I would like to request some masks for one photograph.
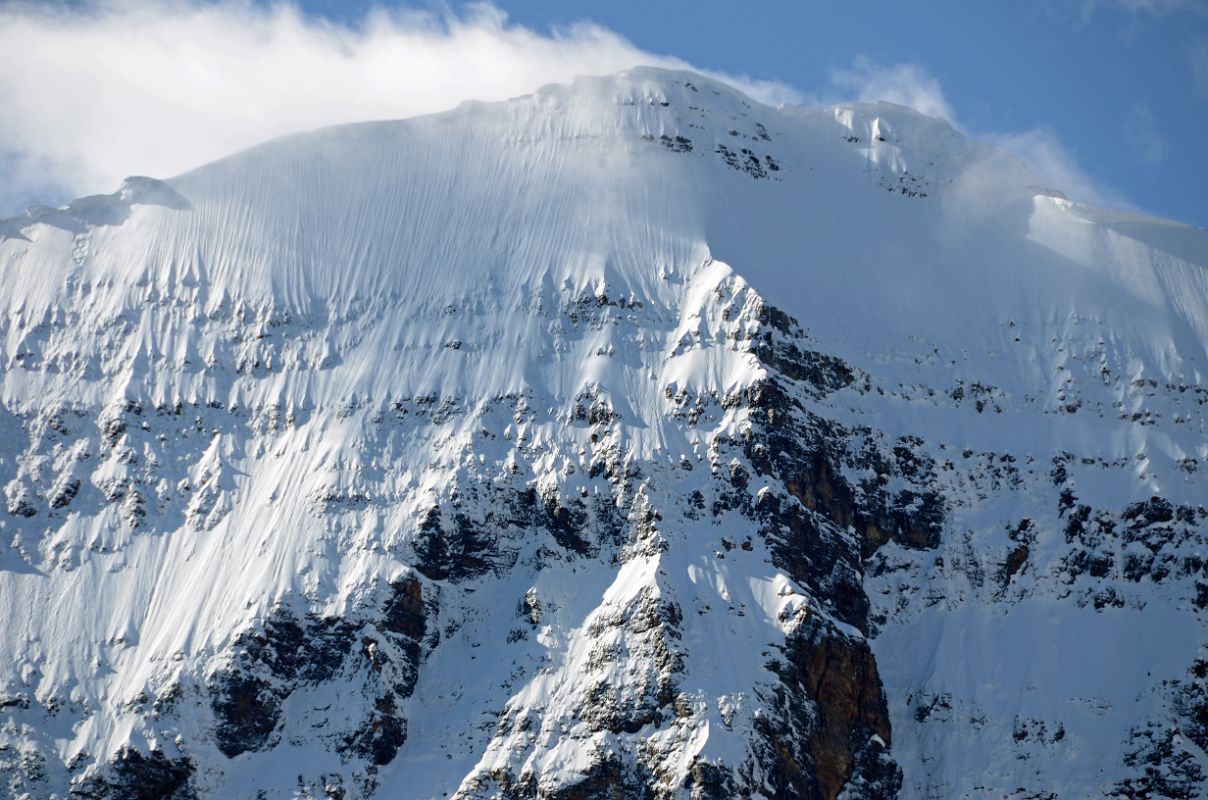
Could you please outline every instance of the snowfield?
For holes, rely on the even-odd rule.
[[[1208,789],[1208,231],[1065,200],[1014,158],[913,110],[885,103],[771,109],[696,74],[643,68],[413,120],[346,125],[273,141],[165,181],[132,177],[116,192],[0,222],[0,796],[19,798],[872,798],[1204,798]]]

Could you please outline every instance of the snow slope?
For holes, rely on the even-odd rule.
[[[1205,626],[1208,513],[1208,231],[1062,200],[1011,157],[908,109],[884,103],[773,110],[696,74],[640,69],[414,120],[347,125],[270,142],[164,182],[132,177],[118,192],[0,222],[0,469],[8,513],[0,516],[0,775],[13,796],[176,796],[606,797],[618,785],[630,796],[973,797],[1204,796],[1208,782]]]

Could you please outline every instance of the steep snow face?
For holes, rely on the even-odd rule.
[[[0,778],[12,796],[153,797],[665,797],[1200,796],[1208,787],[1206,657],[1208,233],[1185,226],[1081,206],[1041,188],[1023,164],[932,119],[887,103],[773,110],[695,74],[643,69],[415,120],[351,125],[273,141],[165,182],[132,177],[118,192],[0,222],[0,597]]]

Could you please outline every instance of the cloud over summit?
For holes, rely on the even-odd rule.
[[[766,103],[800,102],[800,94],[784,84],[710,73],[676,58],[645,51],[612,30],[587,22],[545,32],[510,23],[503,12],[486,3],[464,13],[374,10],[350,26],[303,13],[293,3],[260,4],[247,0],[168,0],[151,4],[134,0],[87,0],[73,3],[0,2],[0,217],[16,214],[32,203],[59,203],[78,195],[113,191],[126,175],[143,174],[166,178],[279,135],[347,122],[407,117],[449,109],[466,100],[501,100],[584,74],[609,74],[641,64],[697,70],[725,80]],[[918,63],[882,64],[860,57],[848,69],[832,71],[822,100],[889,100],[961,124],[939,81]],[[1012,134],[976,132],[1021,156],[1071,195],[1093,202],[1120,203],[1118,196],[1095,187],[1051,133],[1039,130]]]
[[[345,122],[406,117],[448,109],[467,99],[498,100],[522,94],[546,83],[567,81],[580,74],[607,74],[641,64],[687,67],[682,60],[644,52],[611,30],[585,23],[545,34],[508,23],[505,14],[485,4],[466,15],[373,11],[353,28],[305,15],[290,3],[266,6],[234,1],[205,4],[181,0],[153,5],[122,0],[77,5],[19,3],[0,5],[0,215],[15,213],[14,203],[56,190],[72,194],[113,190],[124,176],[135,173],[167,177],[275,136]],[[754,95],[773,102],[792,97],[791,91],[777,84],[726,78]]]

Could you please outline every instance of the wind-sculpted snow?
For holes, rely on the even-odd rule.
[[[344,126],[274,141],[167,181],[132,178],[118,192],[0,222],[0,600],[0,793],[29,798],[360,797],[1197,797],[1208,791],[1206,708],[1208,233],[1167,222],[1080,206],[1043,189],[1022,164],[931,119],[888,103],[772,110],[695,74],[643,69],[425,118]]]

